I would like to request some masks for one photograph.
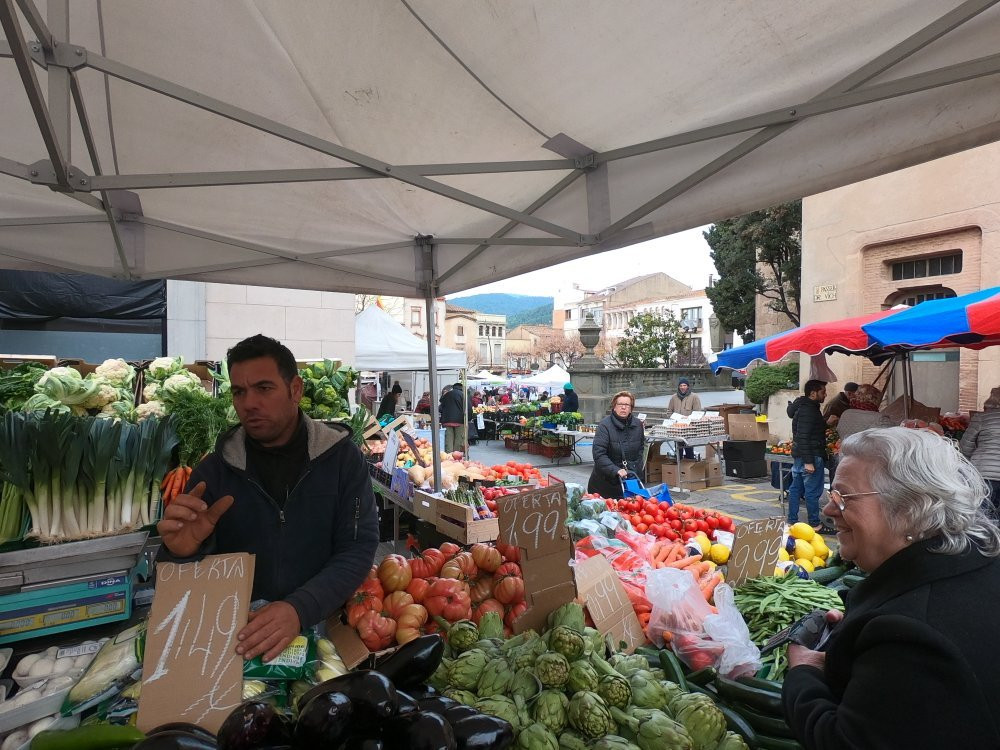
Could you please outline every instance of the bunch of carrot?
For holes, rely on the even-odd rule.
[[[165,509],[175,497],[183,492],[191,476],[192,470],[191,466],[180,465],[166,474],[161,485],[161,498]]]
[[[691,573],[697,583],[702,594],[706,601],[711,602],[715,587],[723,580],[722,574],[717,571],[714,563],[703,560],[701,554],[689,554],[689,549],[684,543],[663,541],[654,543],[650,548],[649,554],[650,560],[654,568],[672,567],[678,569],[686,569]]]

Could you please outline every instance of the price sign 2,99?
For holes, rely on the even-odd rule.
[[[785,521],[781,518],[770,518],[744,523],[737,528],[733,547],[728,564],[729,574],[726,580],[734,587],[749,579],[772,574],[777,561],[783,537]]]

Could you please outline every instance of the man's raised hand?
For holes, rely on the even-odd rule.
[[[176,557],[189,557],[195,554],[203,543],[212,533],[218,520],[232,505],[235,499],[230,494],[220,498],[210,507],[201,499],[206,487],[205,482],[199,482],[189,493],[177,495],[165,510],[162,518],[157,525],[157,530],[165,547]]]

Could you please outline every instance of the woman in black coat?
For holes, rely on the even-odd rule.
[[[597,493],[606,498],[622,498],[621,480],[631,473],[641,477],[644,457],[644,436],[642,424],[633,416],[634,396],[625,390],[612,397],[612,412],[599,423],[593,442],[594,468],[588,482],[588,492]]]
[[[841,460],[825,511],[835,522],[841,555],[870,574],[847,594],[845,616],[833,611],[826,616],[835,629],[823,652],[792,644],[788,651],[790,669],[783,683],[783,706],[790,728],[804,748],[862,748],[866,750],[948,747],[958,741],[966,747],[1000,747],[1000,651],[994,648],[1000,603],[1000,532],[983,509],[988,490],[979,473],[945,440],[928,431],[898,428],[870,429],[845,438],[841,445]]]

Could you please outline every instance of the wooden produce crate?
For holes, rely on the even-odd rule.
[[[433,524],[438,531],[462,544],[471,544],[496,540],[499,534],[499,522],[497,518],[481,520],[476,520],[471,507],[441,498],[433,498],[434,516]]]
[[[520,438],[512,437],[505,437],[504,440],[506,450],[519,451],[526,451],[529,449],[529,445],[528,441],[525,441]]]
[[[419,489],[414,489],[413,498],[413,512],[418,518],[431,524],[436,525],[437,518],[436,511],[436,506],[437,498]]]

